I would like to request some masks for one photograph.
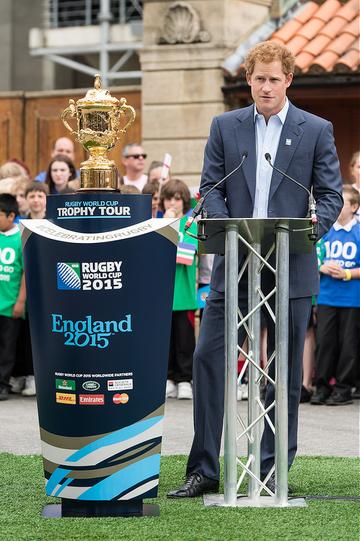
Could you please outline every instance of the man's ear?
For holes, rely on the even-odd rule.
[[[293,73],[289,73],[286,77],[286,87],[288,88],[291,84],[293,80]]]
[[[250,72],[246,72],[246,79],[249,86],[251,86],[251,74],[248,73]]]

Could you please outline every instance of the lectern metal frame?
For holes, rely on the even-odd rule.
[[[312,250],[313,244],[308,238],[311,228],[308,219],[289,218],[269,219],[204,219],[199,221],[199,229],[208,237],[201,247],[204,253],[225,253],[225,372],[224,437],[224,495],[204,495],[204,505],[211,506],[285,507],[292,506],[306,506],[305,500],[300,498],[288,498],[288,343],[289,271],[289,253],[306,253]],[[260,310],[265,305],[275,323],[275,350],[264,369],[260,368]],[[275,435],[275,466],[264,480],[260,480],[260,455],[261,425],[263,421],[268,422]],[[239,379],[248,365],[249,371],[248,420],[246,424],[237,413],[237,364],[239,351],[245,356],[246,362]],[[238,308],[238,283],[246,267],[248,271],[248,313],[244,316]],[[265,409],[260,399],[260,380],[265,377],[275,388],[275,401]],[[275,276],[275,287],[266,297],[261,290],[261,272],[265,265]],[[244,436],[248,438],[248,456],[245,464],[237,457],[237,441]],[[238,330],[243,325],[249,342],[248,352],[244,351],[238,343]],[[248,489],[246,497],[238,494],[239,487],[247,474]],[[275,494],[266,486],[266,482],[275,469]],[[275,382],[267,373],[271,361],[275,363]],[[247,254],[239,274],[239,250]],[[267,261],[275,249],[276,263],[275,268]],[[275,427],[267,413],[275,407]],[[270,307],[269,300],[275,294],[275,315]],[[238,421],[242,428],[241,435],[236,434]],[[243,470],[238,480],[238,465]],[[269,496],[259,496],[263,489]]]

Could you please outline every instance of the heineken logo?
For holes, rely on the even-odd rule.
[[[75,380],[60,379],[56,379],[56,389],[61,390],[69,390],[74,391],[76,387],[76,385]]]

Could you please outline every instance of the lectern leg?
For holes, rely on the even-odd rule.
[[[289,229],[288,224],[281,222],[276,229],[276,327],[275,333],[276,347],[276,378],[275,401],[275,468],[276,482],[275,501],[277,505],[288,505],[288,345],[289,337],[288,324],[289,318],[288,314],[289,304]]]
[[[252,425],[255,421],[250,433],[250,438],[248,442],[248,459],[251,459],[249,468],[258,480],[260,477],[260,456],[261,426],[260,422],[255,422],[259,417],[261,413],[259,403],[260,396],[259,385],[256,381],[260,373],[250,361],[249,365],[248,380],[249,393],[248,406],[248,425]],[[259,258],[255,253],[261,254],[261,248],[260,244],[253,244],[253,248],[256,253],[252,252],[250,253],[248,270],[248,300],[249,313],[259,305],[260,301],[261,276],[260,271],[261,262]],[[261,332],[260,315],[260,308],[253,313],[249,319],[249,350],[248,354],[256,365],[260,365],[260,336]],[[258,482],[254,477],[249,477],[248,492],[249,498],[259,498]]]
[[[236,389],[237,381],[237,367],[238,351],[237,344],[238,340],[237,321],[238,299],[238,234],[236,226],[226,226],[225,255],[225,367],[225,398],[224,409],[225,413],[224,418],[224,499],[225,505],[235,506],[237,499],[237,456],[236,439],[237,405]]]

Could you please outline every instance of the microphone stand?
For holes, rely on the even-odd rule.
[[[315,243],[318,238],[318,220],[316,212],[316,202],[314,197],[312,191],[310,191],[304,186],[299,182],[284,172],[279,169],[274,165],[272,163],[270,154],[266,152],[265,158],[271,167],[286,178],[290,180],[301,188],[306,191],[309,197],[308,212],[308,217],[310,218],[311,228],[311,232],[308,236],[309,240]]]
[[[201,219],[207,219],[207,212],[204,206],[205,201],[212,191],[214,190],[226,180],[239,169],[241,168],[244,162],[248,155],[248,151],[244,151],[240,163],[233,170],[220,180],[216,184],[210,188],[206,194],[201,198],[193,210],[192,215],[188,219],[185,225],[184,230],[186,234],[201,241],[205,241],[208,237],[205,233],[205,227],[203,223],[199,225],[198,235],[194,235],[188,231],[192,224],[201,212]]]

